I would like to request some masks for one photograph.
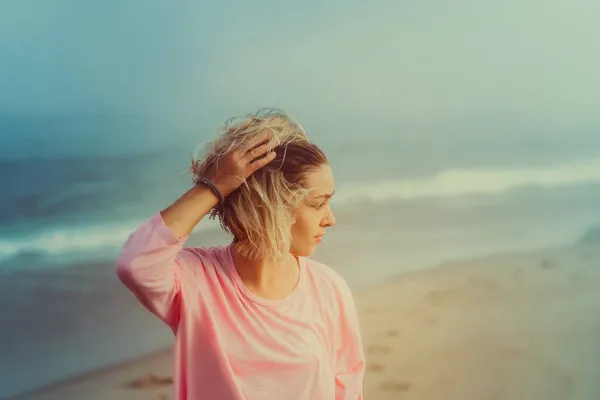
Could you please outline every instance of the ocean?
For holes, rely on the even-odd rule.
[[[39,120],[13,117],[0,120],[0,301],[1,328],[0,339],[0,398],[11,396],[48,383],[145,354],[171,344],[172,334],[139,305],[114,274],[114,262],[126,238],[138,225],[190,188],[191,177],[185,174],[194,146],[212,135],[170,134],[167,126],[108,117],[86,117]],[[338,269],[354,287],[376,283],[406,271],[431,267],[446,260],[514,250],[567,245],[576,241],[589,227],[600,223],[600,145],[592,134],[557,140],[541,136],[511,135],[484,140],[473,134],[460,140],[453,129],[438,128],[408,135],[388,130],[380,132],[317,132],[311,137],[327,151],[336,176],[336,192],[332,204],[338,222],[314,256]],[[194,245],[227,242],[216,221],[202,221],[193,237]]]

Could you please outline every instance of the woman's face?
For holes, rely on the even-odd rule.
[[[321,242],[326,229],[335,224],[335,218],[330,206],[330,199],[333,195],[335,190],[333,173],[329,165],[323,165],[322,167],[305,175],[305,185],[311,189],[297,211],[295,217],[295,221],[291,229],[292,238],[290,252],[297,256],[302,256],[306,257],[312,255],[315,250],[317,245]]]

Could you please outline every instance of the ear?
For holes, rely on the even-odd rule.
[[[294,211],[292,216],[292,220],[291,221],[293,225],[297,220],[296,215],[297,217],[298,210],[296,210],[297,211]]]

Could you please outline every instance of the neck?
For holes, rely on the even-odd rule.
[[[235,266],[242,281],[249,287],[260,289],[267,289],[284,287],[293,283],[295,285],[298,272],[298,261],[296,257],[289,252],[283,260],[277,260],[269,258],[262,258],[254,259],[244,256],[234,242],[232,245],[232,255]]]

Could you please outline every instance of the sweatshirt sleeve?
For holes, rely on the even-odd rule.
[[[179,323],[181,302],[182,272],[193,267],[201,262],[200,258],[189,250],[182,248],[190,235],[178,238],[165,223],[159,211],[154,216],[145,222],[133,232],[125,243],[116,264],[116,271],[118,276],[123,283],[147,309],[158,317],[175,332]]]
[[[338,330],[337,335],[336,370],[336,400],[363,400],[363,380],[365,372],[366,362],[361,337],[358,316],[353,296],[349,288],[344,281],[342,282],[341,289],[341,299]]]

